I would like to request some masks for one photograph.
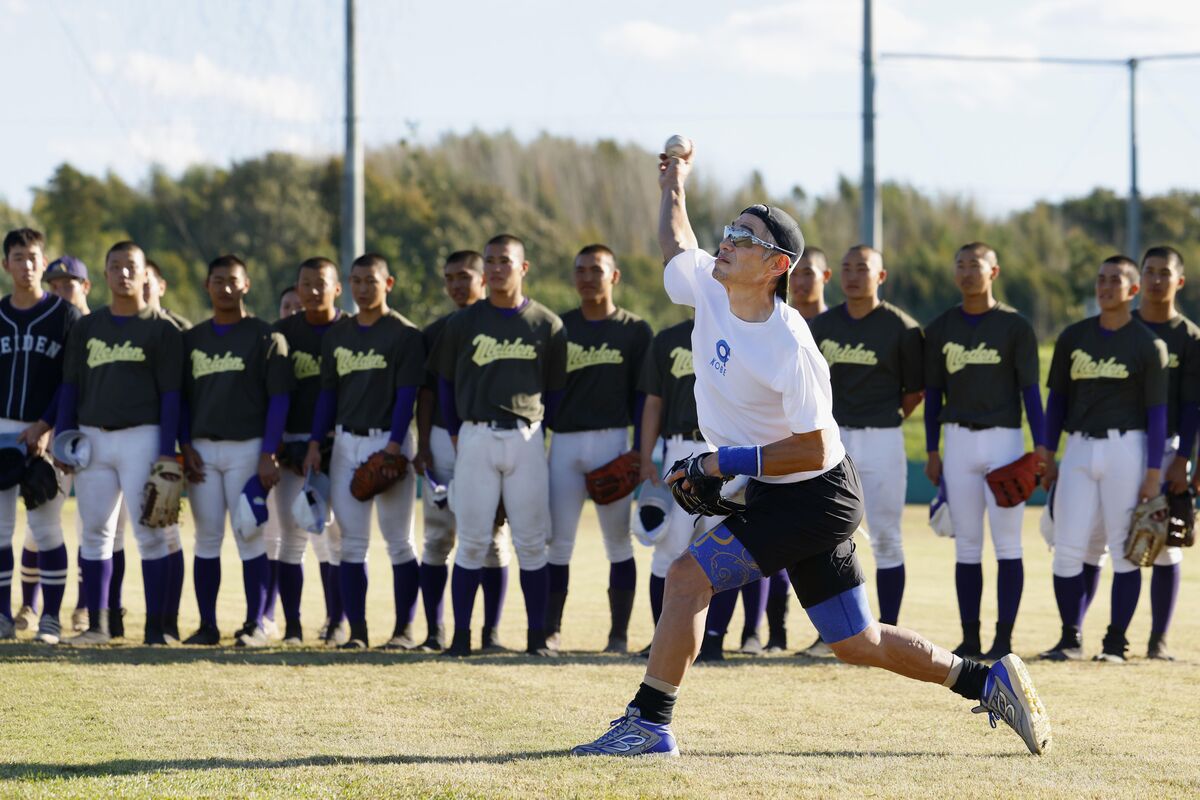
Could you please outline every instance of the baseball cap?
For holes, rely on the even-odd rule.
[[[761,204],[756,204],[743,209],[742,214],[750,214],[757,217],[763,221],[775,244],[784,249],[796,254],[790,261],[789,270],[793,267],[803,253],[805,246],[805,240],[798,224],[791,216],[778,207]]]
[[[440,509],[445,509],[448,504],[448,487],[440,483],[438,479],[431,470],[426,469],[424,475],[426,482],[426,488],[430,494],[430,498],[434,505]]]
[[[50,263],[43,275],[43,280],[47,281],[67,277],[82,281],[88,279],[88,270],[83,261],[70,255],[64,255]]]
[[[631,531],[639,542],[647,546],[654,546],[666,532],[666,519],[673,504],[672,492],[665,482],[656,485],[648,481],[640,487],[637,503],[637,509],[631,520]]]
[[[0,434],[0,490],[8,490],[19,484],[25,471],[26,453],[26,447],[15,432],[6,434]]]
[[[332,519],[329,502],[330,490],[330,479],[326,474],[319,472],[310,472],[306,478],[303,489],[295,498],[291,510],[296,524],[309,533],[321,534]]]
[[[268,492],[257,475],[253,475],[246,483],[231,516],[232,525],[236,533],[245,540],[253,538],[258,532],[259,528],[267,522],[269,514],[266,500]]]
[[[62,463],[74,468],[86,468],[90,462],[91,449],[90,444],[85,434],[75,429],[69,429],[58,432],[53,439],[51,449],[53,457]]]

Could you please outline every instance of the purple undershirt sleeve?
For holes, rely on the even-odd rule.
[[[1147,469],[1161,469],[1164,455],[1167,429],[1167,404],[1158,404],[1147,409]]]
[[[41,415],[40,420],[53,428],[57,415],[57,409],[62,389],[62,384],[56,390],[45,412]]]
[[[943,391],[941,387],[925,387],[925,407],[924,414],[926,442],[926,452],[929,453],[938,451],[940,442],[940,414],[943,403]]]
[[[448,431],[451,436],[457,436],[462,425],[462,421],[457,412],[455,400],[455,393],[454,382],[440,376],[438,378],[437,397],[440,409]]]
[[[160,418],[159,422],[160,432],[160,456],[174,457],[176,453],[176,443],[179,432],[181,413],[181,393],[177,390],[163,392],[160,396]]]
[[[1066,415],[1066,396],[1050,388],[1045,411],[1043,443],[1051,453],[1057,451]]]
[[[398,444],[403,444],[413,416],[414,404],[418,390],[418,386],[402,386],[397,388],[392,416],[389,440]]]
[[[1181,408],[1179,431],[1180,443],[1178,453],[1190,460],[1195,447],[1197,433],[1200,428],[1200,403],[1186,403]]]
[[[57,432],[60,432],[77,428],[77,417],[78,385],[64,382],[60,387],[57,394],[57,406],[54,426]]]
[[[1022,393],[1027,419],[1035,446],[1045,446],[1045,422],[1039,387],[1037,383],[1023,388]]]
[[[337,405],[336,390],[330,389],[322,389],[318,397],[315,409],[313,424],[310,441],[323,442],[334,426]]]
[[[285,392],[270,396],[263,436],[261,452],[268,455],[276,453],[281,443],[290,405],[290,394]]]
[[[565,392],[563,389],[548,391],[545,395],[544,408],[545,406],[545,427],[553,428],[555,417]]]
[[[191,417],[189,404],[186,399],[181,399],[180,421],[178,431],[177,438],[181,446],[185,444],[190,444],[192,440],[192,435],[190,425]]]

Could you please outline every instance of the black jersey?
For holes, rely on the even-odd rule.
[[[0,299],[0,403],[0,418],[31,422],[44,415],[62,381],[65,349],[68,332],[81,315],[78,309],[55,295],[47,294],[31,308],[22,310],[14,308],[10,295]]]

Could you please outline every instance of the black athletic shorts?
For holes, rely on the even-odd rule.
[[[764,577],[785,569],[803,607],[808,608],[865,583],[865,579],[855,554],[853,536],[864,515],[861,483],[855,467],[848,454],[842,462],[818,477],[793,483],[773,484],[750,480],[746,492],[746,510],[727,518],[723,523],[753,558]]]

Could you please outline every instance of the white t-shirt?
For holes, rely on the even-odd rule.
[[[692,335],[697,410],[700,428],[708,442],[717,446],[761,446],[785,439],[793,434],[828,429],[838,434],[820,470],[758,478],[766,483],[790,483],[819,476],[842,461],[846,455],[832,409],[832,390],[828,366],[801,315],[777,298],[771,316],[764,322],[747,322],[733,315],[725,288],[711,275],[715,257],[701,250],[689,250],[676,255],[664,269],[664,286],[673,303],[695,307],[695,322]]]

